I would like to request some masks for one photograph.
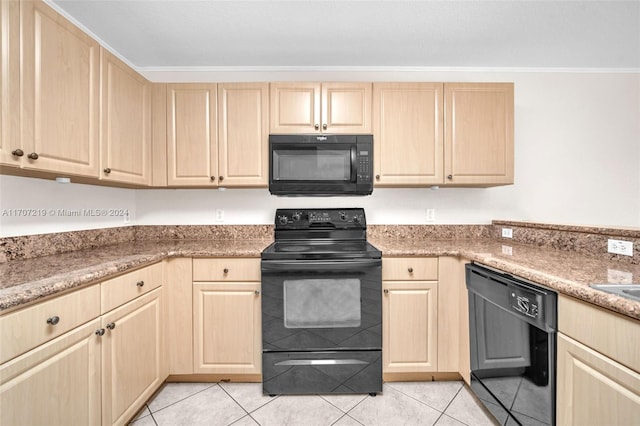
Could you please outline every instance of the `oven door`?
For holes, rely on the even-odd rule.
[[[263,352],[342,350],[381,350],[381,329],[381,259],[356,259],[351,260],[306,260],[294,261],[274,260],[262,260],[262,308]]]

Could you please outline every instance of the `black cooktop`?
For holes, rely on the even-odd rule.
[[[381,258],[381,252],[371,244],[366,241],[366,219],[364,209],[360,208],[343,208],[341,209],[315,209],[311,210],[297,209],[277,209],[275,217],[275,242],[262,251],[262,260],[348,259],[367,258]]]
[[[292,260],[345,259],[368,258],[381,258],[381,251],[366,241],[336,241],[314,240],[300,241],[302,240],[295,240],[293,241],[276,241],[262,251],[261,258],[264,260]]]

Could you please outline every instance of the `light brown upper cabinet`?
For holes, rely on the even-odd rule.
[[[151,112],[150,107],[150,83],[145,79],[117,58],[105,50],[101,48],[101,63],[102,73],[101,77],[102,93],[101,148],[101,179],[143,185],[148,185],[150,181]]]
[[[269,91],[267,83],[226,83],[218,85],[218,106],[219,154],[218,158],[219,176],[218,185],[223,186],[261,186],[266,187],[268,183],[268,141]]]
[[[100,112],[99,106],[100,84],[100,53],[98,43],[42,2],[38,1],[20,1],[22,65],[21,79],[22,149],[24,153],[21,164],[24,168],[57,172],[65,174],[98,177]]]
[[[446,184],[468,186],[484,186],[512,184],[514,180],[514,92],[512,83],[445,83],[444,88],[444,137],[445,141],[444,172]]]
[[[376,186],[421,186],[440,185],[463,186],[493,186],[513,183],[514,144],[513,123],[514,106],[513,83],[374,83],[373,97],[375,182]]]
[[[443,106],[443,83],[373,83],[373,117],[375,186],[423,186],[443,183],[443,130],[442,126]]]
[[[325,83],[302,82],[298,83],[272,83],[270,101],[270,133],[371,133],[371,112],[372,84],[355,82],[351,83]]]
[[[167,180],[168,186],[217,186],[218,180],[217,155],[217,88],[216,84],[169,84],[167,88]]]
[[[167,178],[169,186],[216,186],[232,187],[267,186],[268,169],[268,83],[230,84],[175,84],[167,85],[167,132],[168,173]]]
[[[24,153],[20,140],[19,127],[19,106],[20,52],[19,36],[20,4],[14,1],[1,1],[0,6],[0,52],[2,65],[0,69],[1,74],[0,83],[0,164],[15,166],[20,166]]]

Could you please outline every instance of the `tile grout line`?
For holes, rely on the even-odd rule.
[[[442,413],[440,417],[442,417],[442,415],[446,415],[445,413],[446,411],[460,393],[465,387],[464,381],[462,385],[460,388],[449,402],[442,412]],[[464,422],[450,415],[446,416],[449,417],[467,426],[469,426]],[[440,419],[439,417],[438,420]]]
[[[398,389],[392,386],[389,386],[397,392],[422,404],[442,414],[443,414],[459,393],[464,386],[464,384],[463,383],[456,393],[451,399],[442,411],[441,410],[430,405],[425,402],[405,393]]]
[[[174,405],[178,403],[186,400],[192,397],[213,387],[217,385],[218,385],[218,383],[214,383],[205,388],[193,394],[189,395],[170,404],[155,411],[155,413],[159,412]],[[147,405],[151,414],[153,415],[154,413],[150,408],[148,402]],[[177,383],[188,383],[186,382],[174,382]],[[154,420],[155,422],[155,417]]]

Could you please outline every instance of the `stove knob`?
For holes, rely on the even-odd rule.
[[[353,218],[353,222],[356,223],[360,223],[360,218],[358,216],[354,216]]]
[[[346,213],[344,212],[340,212],[339,215],[341,220],[344,220],[342,221],[346,220]]]
[[[299,221],[301,218],[301,213],[297,212],[296,212],[292,215],[292,219],[295,221]]]
[[[286,216],[280,216],[279,219],[279,223],[284,225],[288,223],[288,220]]]

